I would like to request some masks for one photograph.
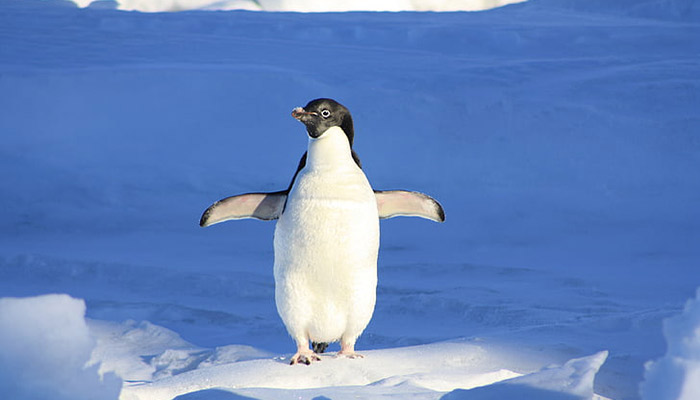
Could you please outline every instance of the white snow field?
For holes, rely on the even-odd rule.
[[[94,5],[83,9],[67,1],[0,0],[0,299],[0,399],[329,399],[370,398],[423,399],[692,399],[697,398],[700,264],[700,7],[696,1],[636,1],[534,0],[481,12],[297,13],[233,11],[127,12]],[[334,359],[338,344],[312,366],[286,365],[295,348],[275,310],[272,270],[272,223],[245,219],[200,229],[199,216],[214,201],[236,193],[286,189],[308,141],[302,125],[289,116],[292,109],[318,97],[333,97],[352,110],[356,129],[355,148],[374,188],[420,190],[442,201],[448,219],[442,224],[409,217],[383,221],[375,315],[355,347],[365,359]]]
[[[193,10],[237,10],[270,11],[319,12],[360,11],[472,11],[489,9],[509,4],[518,3],[526,0],[337,0],[333,1],[321,0],[71,0],[80,7],[107,7],[133,11],[153,12]]]

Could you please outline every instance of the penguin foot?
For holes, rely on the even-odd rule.
[[[364,358],[364,356],[355,352],[354,347],[354,340],[348,341],[341,340],[341,350],[336,354],[336,358],[341,357],[346,357],[351,359]]]
[[[345,351],[341,350],[336,354],[336,358],[344,357],[352,359],[363,358],[365,357],[361,354],[357,353],[353,351]]]
[[[313,351],[308,350],[303,352],[298,352],[291,358],[290,365],[300,364],[304,364],[309,365],[314,361],[321,361],[321,358],[312,352]]]

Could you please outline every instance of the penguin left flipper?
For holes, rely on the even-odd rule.
[[[229,220],[238,219],[253,218],[263,220],[273,220],[278,219],[284,208],[288,192],[286,191],[266,193],[251,193],[228,197],[218,201],[209,207],[203,214],[200,220],[200,226],[205,227]]]
[[[418,192],[398,190],[386,191],[380,191],[374,190],[380,219],[385,219],[400,216],[415,216],[432,220],[438,222],[444,222],[445,218],[445,214],[441,204],[428,195]]]

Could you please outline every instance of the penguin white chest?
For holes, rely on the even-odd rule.
[[[364,174],[352,158],[349,144],[342,129],[335,127],[325,132],[320,138],[310,140],[306,166],[299,173],[289,194],[285,208],[276,225],[274,241],[274,269],[277,309],[289,332],[295,339],[306,338],[319,342],[345,341],[354,343],[371,319],[376,299],[377,261],[379,242],[379,220],[375,195]]]

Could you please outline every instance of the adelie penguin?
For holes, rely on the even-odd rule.
[[[377,262],[379,243],[379,220],[399,216],[417,216],[439,222],[445,221],[444,211],[437,201],[422,193],[400,190],[374,191],[361,168],[359,158],[352,148],[354,136],[353,121],[347,108],[332,99],[317,99],[292,111],[292,116],[304,124],[308,135],[308,150],[302,157],[288,189],[270,193],[250,193],[225,198],[211,205],[201,217],[200,226],[204,227],[232,219],[254,218],[264,220],[277,220],[274,236],[274,263],[275,297],[278,313],[297,346],[297,351],[291,359],[291,364],[317,362],[329,342],[340,342],[339,356],[353,358],[362,357],[354,351],[355,342],[371,319],[376,301]]]

